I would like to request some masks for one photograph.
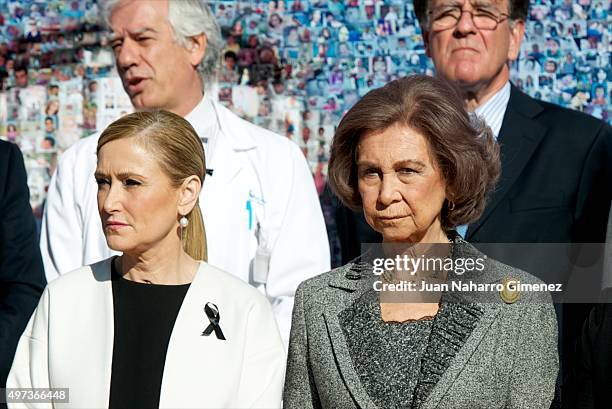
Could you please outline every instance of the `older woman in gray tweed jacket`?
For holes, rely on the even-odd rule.
[[[490,131],[480,120],[467,115],[457,94],[441,81],[430,77],[416,76],[399,79],[367,94],[342,119],[333,142],[329,168],[330,185],[346,206],[363,210],[367,222],[383,236],[384,258],[373,257],[374,249],[352,263],[301,283],[296,293],[284,394],[284,408],[549,408],[553,398],[558,368],[556,320],[548,288],[535,277],[486,257],[456,233],[453,228],[475,221],[483,211],[486,196],[499,176],[499,150]],[[419,258],[418,248],[449,263],[451,269],[436,267],[433,272],[421,267],[402,277],[400,264],[382,264],[377,261],[397,260],[396,256]],[[465,272],[466,260],[478,267]],[[421,282],[431,287],[415,292]],[[532,285],[522,292],[517,283]]]

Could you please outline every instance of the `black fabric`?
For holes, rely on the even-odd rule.
[[[118,276],[113,266],[113,278],[112,285],[114,309],[114,337],[109,409],[128,409],[135,408],[150,409],[159,407],[161,384],[168,345],[175,321],[189,285],[158,285],[133,282]]]
[[[42,260],[39,249],[35,222],[30,204],[26,173],[22,156],[17,146],[0,140],[0,388],[4,388],[20,335],[22,334],[46,284]],[[0,404],[0,408],[5,408],[5,404]]]
[[[564,394],[563,407],[567,409],[600,409],[609,408],[612,404],[612,289],[608,289],[603,298],[606,303],[597,304],[590,313],[576,346],[576,358],[571,368],[568,384]]]

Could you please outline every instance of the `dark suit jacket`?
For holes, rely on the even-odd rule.
[[[541,243],[605,243],[606,227],[612,189],[612,131],[607,124],[590,116],[531,98],[513,87],[498,139],[502,154],[502,174],[496,189],[490,198],[482,217],[475,223],[469,226],[466,240],[474,242]]]
[[[22,156],[16,145],[0,140],[0,387],[4,387],[18,341],[35,307],[46,284],[41,256],[39,250],[35,222],[29,202],[29,193],[26,173]]]
[[[612,342],[612,287],[610,282],[611,276],[603,284],[609,286],[602,293],[601,302],[594,307],[584,325],[583,331],[577,343],[575,358],[571,370],[569,380],[564,401],[564,408],[571,409],[607,409],[612,401]],[[605,273],[612,275],[612,208],[610,208],[606,246]]]
[[[590,313],[577,344],[576,358],[571,368],[568,385],[565,389],[563,407],[569,409],[600,409],[609,408],[612,402],[612,289],[608,289],[607,294],[607,303],[598,303]]]

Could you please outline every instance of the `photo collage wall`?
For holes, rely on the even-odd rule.
[[[387,0],[273,1],[237,1],[215,0],[210,3],[222,30],[224,44],[217,83],[212,89],[221,102],[246,119],[289,138],[301,148],[311,168],[319,194],[324,192],[331,139],[343,113],[368,91],[411,73],[434,74],[433,66],[425,54],[420,29],[410,1]],[[0,0],[0,138],[18,144],[25,156],[31,194],[31,203],[36,215],[40,217],[47,187],[59,154],[81,138],[102,129],[115,119],[133,110],[116,73],[112,53],[100,17],[100,4],[95,0]],[[590,0],[532,0],[525,39],[519,60],[511,65],[513,82],[531,96],[584,112],[611,122],[610,1]]]

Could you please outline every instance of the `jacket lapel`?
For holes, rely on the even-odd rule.
[[[339,370],[348,390],[359,408],[363,408],[376,409],[376,405],[372,401],[362,385],[358,375],[354,368],[344,333],[342,330],[338,316],[343,310],[351,305],[368,290],[372,288],[368,279],[371,275],[366,268],[360,265],[356,265],[351,263],[351,267],[347,268],[347,272],[345,277],[353,277],[349,279],[342,277],[336,277],[329,282],[329,286],[349,291],[345,296],[344,302],[329,304],[327,308],[323,313],[333,351]]]
[[[250,143],[239,144],[237,136],[245,136],[250,139],[237,117],[230,118],[223,107],[213,102],[219,126],[219,131],[211,161],[207,163],[207,167],[213,170],[212,174],[205,177],[200,196],[200,205],[208,237],[226,237],[229,231],[236,235],[236,240],[239,244],[245,236],[245,230],[238,227],[239,222],[248,214],[245,205],[248,195],[247,182],[243,181],[246,175],[243,168],[247,161],[245,149],[251,147]],[[236,271],[232,264],[228,264],[228,260],[242,260],[247,256],[242,254],[236,254],[236,247],[227,246],[227,240],[208,240],[207,247],[209,257],[207,261],[228,271]],[[242,277],[245,281],[249,277]],[[245,246],[239,245],[238,249]]]
[[[92,407],[108,407],[110,394],[111,371],[113,351],[114,329],[113,302],[110,275],[110,258],[91,266],[93,277],[91,291],[83,291],[87,294],[88,302],[82,304],[77,316],[85,318],[78,321],[79,331],[71,336],[72,354],[73,358],[70,362],[62,362],[61,365],[71,365],[72,369],[66,372],[83,380],[70,396],[71,407],[85,408]]]
[[[244,338],[245,312],[234,308],[235,303],[231,302],[233,294],[223,286],[226,278],[205,263],[202,263],[183,301],[173,328],[168,347],[162,380],[160,399],[160,408],[179,408],[226,407],[236,406],[234,392],[239,389],[240,375],[234,368],[241,368],[242,355],[235,353],[244,349]],[[220,315],[219,325],[226,340],[218,339],[214,331],[207,336],[201,335],[210,324],[203,307],[209,302],[216,305]]]
[[[336,312],[326,311],[324,315],[328,332],[332,345],[334,355],[341,375],[351,395],[357,404],[359,408],[364,408],[377,409],[375,405],[365,390],[357,373],[354,368],[345,338],[339,322],[338,314],[340,311]]]
[[[465,292],[451,292],[444,295],[446,301],[463,304],[464,309],[470,309],[469,304],[478,303],[478,307],[482,312],[470,334],[462,343],[461,347],[454,356],[448,366],[423,403],[420,409],[428,409],[435,408],[439,405],[487,334],[500,313],[503,306],[497,300],[498,294],[472,294]],[[485,256],[472,245],[455,234],[452,259],[462,258],[467,259],[475,259]],[[504,276],[494,269],[486,269],[481,273],[474,272],[469,279],[476,283],[500,283]]]
[[[496,188],[489,198],[488,203],[483,214],[478,221],[469,226],[466,238],[470,241],[476,233],[495,209],[506,196],[513,185],[519,177],[546,133],[548,129],[533,119],[544,109],[539,103],[512,86],[510,97],[498,140],[501,146],[501,175]]]
[[[241,171],[243,160],[240,160],[241,151],[247,150],[255,146],[250,143],[247,131],[242,129],[243,125],[237,117],[233,118],[227,118],[228,114],[222,106],[214,101],[213,106],[217,117],[219,128],[219,134],[216,143],[211,162],[207,163],[207,167],[213,170],[213,176],[207,175],[204,185],[213,185],[217,187],[225,187]],[[244,137],[248,140],[242,144],[238,136]]]
[[[440,403],[459,376],[487,333],[501,311],[501,305],[497,304],[487,304],[483,314],[478,321],[478,323],[465,343],[455,356],[450,365],[443,374],[430,393],[421,407],[421,409],[430,409],[438,407]]]

